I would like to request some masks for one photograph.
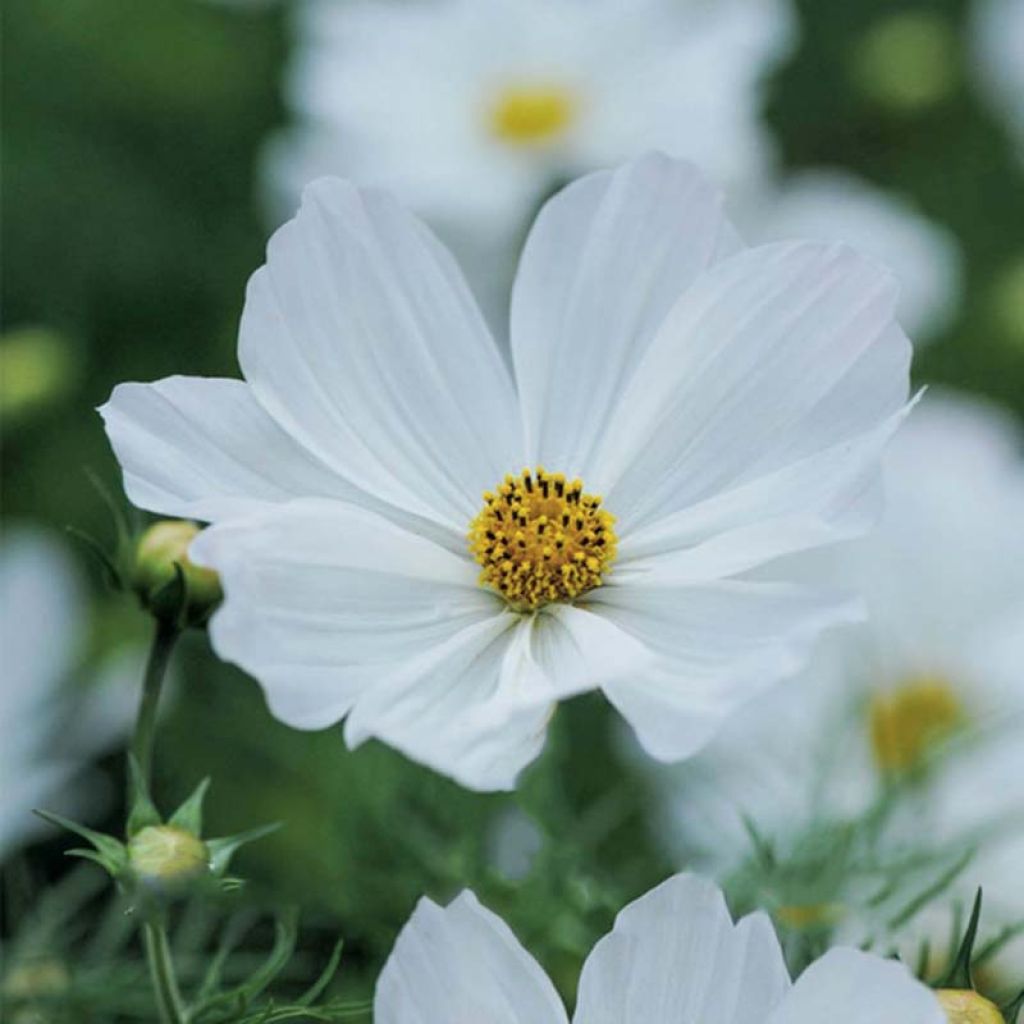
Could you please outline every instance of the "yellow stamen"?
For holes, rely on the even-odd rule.
[[[1004,1019],[996,1005],[976,992],[967,990],[942,989],[935,994],[950,1024],[1004,1024]]]
[[[900,774],[912,769],[936,746],[951,735],[965,721],[965,713],[957,694],[946,681],[936,676],[914,679],[893,691],[875,696],[869,706],[870,731],[874,755],[880,769],[887,774]]]
[[[600,508],[601,497],[583,493],[581,480],[567,482],[563,474],[550,474],[539,468],[533,472],[525,468],[519,477],[508,476],[493,492],[484,493],[484,507],[469,526],[469,550],[482,568],[479,583],[500,593],[516,611],[531,611],[554,601],[570,601],[599,586],[615,559],[617,542],[613,516]]]
[[[519,146],[534,146],[550,142],[562,135],[568,130],[576,116],[576,103],[572,94],[562,87],[547,85],[510,86],[500,93],[490,110],[490,125],[492,133],[501,141]]]

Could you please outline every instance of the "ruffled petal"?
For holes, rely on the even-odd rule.
[[[566,1024],[566,1013],[551,982],[501,919],[480,905],[473,893],[466,891],[444,908],[423,897],[412,916],[403,929],[377,983],[374,1002],[374,1019],[380,1024],[479,1024]]]
[[[759,912],[734,924],[719,889],[711,882],[690,874],[676,875],[627,906],[617,917],[612,932],[599,941],[583,966],[574,1024],[651,1024],[656,1021],[677,1024],[763,1024],[772,1007],[784,998],[790,984],[781,949],[769,919]]]

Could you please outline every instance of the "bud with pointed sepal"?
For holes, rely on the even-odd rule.
[[[185,520],[162,520],[148,527],[138,539],[130,572],[131,585],[145,607],[158,618],[173,621],[181,625],[202,625],[221,601],[222,593],[218,575],[214,570],[194,564],[188,557],[189,546],[201,530],[196,524]]]

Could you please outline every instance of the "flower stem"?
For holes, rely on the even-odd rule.
[[[132,750],[147,788],[151,779],[153,745],[157,711],[165,672],[175,644],[180,634],[180,629],[174,623],[158,620],[145,671],[139,708],[133,737]]]
[[[187,1015],[178,986],[170,951],[166,929],[162,922],[148,921],[144,924],[144,942],[160,1018],[162,1024],[187,1024]]]
[[[152,756],[157,714],[163,681],[175,644],[180,634],[180,628],[173,623],[158,619],[144,674],[140,701],[132,743],[132,750],[147,790],[150,785],[152,769]],[[178,986],[165,925],[162,920],[151,917],[143,923],[143,939],[160,1020],[164,1024],[187,1024],[187,1015]]]

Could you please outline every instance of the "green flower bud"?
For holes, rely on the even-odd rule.
[[[219,576],[214,570],[198,566],[191,562],[187,554],[189,546],[201,530],[196,524],[182,520],[165,520],[153,524],[140,537],[136,547],[131,583],[145,606],[159,618],[177,618],[188,624],[197,625],[204,623],[222,598]],[[184,580],[184,595],[180,583]],[[180,567],[181,579],[176,568]]]
[[[187,888],[189,884],[209,874],[210,870],[210,855],[206,844],[197,836],[181,828],[171,825],[151,825],[141,829],[128,841],[128,864],[133,878],[144,887],[165,894],[170,894]]]
[[[1004,1018],[996,1005],[975,991],[963,989],[942,989],[936,993],[938,1000],[950,1024],[1004,1024]]]

